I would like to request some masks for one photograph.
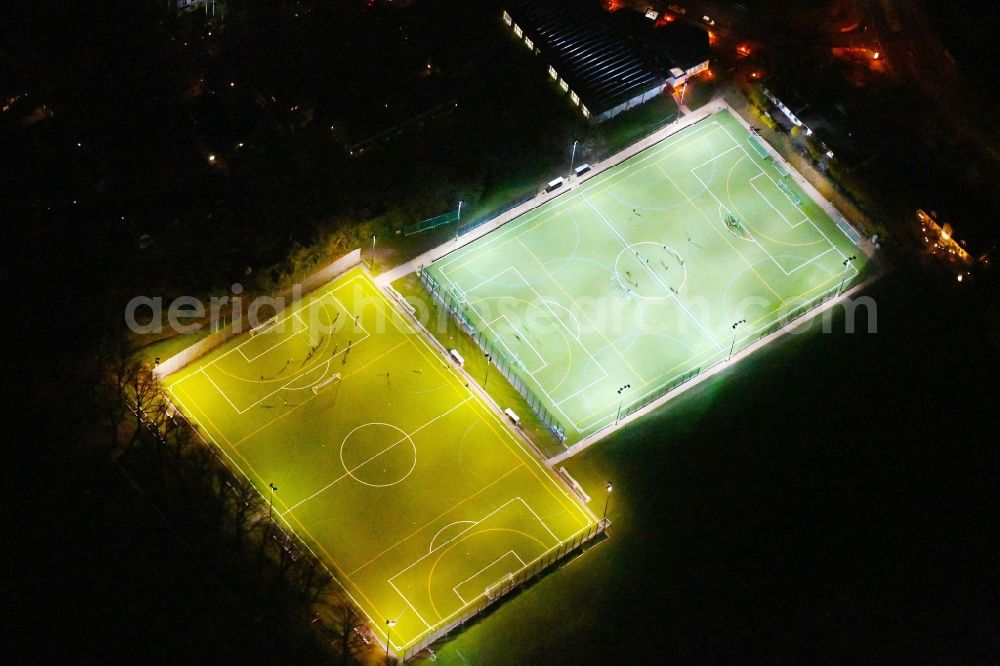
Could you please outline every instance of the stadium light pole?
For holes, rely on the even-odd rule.
[[[837,291],[838,295],[840,294],[844,283],[846,279],[848,267],[852,261],[856,259],[856,255],[852,255],[843,261],[844,269],[842,279]]]
[[[492,357],[489,353],[483,353],[487,364],[486,369],[483,387],[485,391],[487,385],[490,368]]]
[[[732,324],[732,329],[734,330],[734,334],[729,355],[727,359],[727,363],[731,358],[734,351],[737,334],[737,330],[738,326],[747,322],[744,318]]]
[[[396,620],[388,619],[386,621],[387,628],[386,651],[386,659],[389,659],[391,628],[396,624]]]
[[[273,520],[273,498],[274,494],[278,489],[276,485],[272,483],[269,483],[270,492],[269,505],[269,520]]]
[[[631,387],[629,383],[616,390],[620,397],[620,400],[616,416],[615,425],[617,425],[620,419],[620,414],[623,402],[624,397],[623,392]]]
[[[370,262],[370,268],[373,272],[375,264],[375,254],[376,238],[376,234],[373,233],[371,239],[372,237],[372,246]]]
[[[606,499],[604,507],[602,522],[606,524],[607,520],[607,516],[608,508],[610,497],[613,487],[612,481],[608,481],[606,487]]]
[[[457,241],[459,237],[460,222],[461,216],[461,212],[464,201],[460,200],[458,204],[457,216],[456,219],[455,240]]]
[[[572,148],[572,152],[570,168],[570,176],[572,176],[575,163],[575,155],[577,148],[578,140],[574,140]]]

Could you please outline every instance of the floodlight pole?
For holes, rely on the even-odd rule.
[[[396,624],[396,620],[387,619],[386,622],[387,628],[386,651],[386,659],[390,658],[389,657],[390,649],[390,644],[391,628]]]
[[[620,415],[624,397],[623,392],[631,387],[629,383],[616,390],[620,397],[620,401],[616,415],[615,425],[617,425],[620,419]]]
[[[844,270],[841,282],[838,288],[837,294],[839,295],[842,291],[843,285],[846,280],[847,273],[848,267],[852,261],[856,259],[856,255],[852,255],[843,261]]]
[[[376,234],[372,234],[372,246],[370,262],[370,270],[374,271],[375,263],[375,254],[376,238]]]
[[[269,483],[270,492],[269,503],[269,520],[273,520],[273,500],[274,492],[278,490],[277,486],[272,483]]]
[[[737,329],[740,324],[745,324],[747,320],[743,319],[734,323],[732,326],[734,333],[730,351],[727,361],[731,360],[734,351],[737,334]]]
[[[613,485],[611,481],[608,481],[606,487],[606,499],[604,507],[602,522],[606,525],[607,521],[607,515],[610,496],[613,488]]]
[[[492,356],[488,353],[483,353],[487,363],[484,381],[483,387],[485,391],[487,385],[490,368],[492,360]]]
[[[458,204],[458,208],[457,212],[455,234],[455,240],[457,241],[459,238],[460,223],[462,206],[465,202],[460,200]]]
[[[572,148],[572,152],[570,170],[570,176],[572,176],[575,163],[575,155],[577,147],[578,140],[574,140]]]

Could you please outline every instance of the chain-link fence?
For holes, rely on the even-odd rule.
[[[520,589],[535,578],[551,569],[561,560],[582,548],[605,531],[610,523],[606,520],[601,520],[549,549],[526,565],[518,572],[510,575],[501,581],[484,589],[482,593],[468,605],[459,610],[454,616],[446,618],[431,628],[430,632],[401,655],[404,661],[412,658],[445,635],[486,611],[505,596]]]
[[[420,270],[419,274],[423,284],[437,302],[443,305],[446,309],[472,338],[491,362],[523,398],[544,425],[553,432],[560,441],[566,441],[566,432],[562,425],[544,405],[537,395],[525,382],[516,370],[523,369],[523,364],[502,347],[471,320],[467,313],[473,309],[459,290],[442,288],[435,278],[426,270]]]

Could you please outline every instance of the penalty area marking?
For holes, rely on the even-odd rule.
[[[451,546],[467,536],[472,536],[480,531],[475,528],[481,525],[491,518],[516,502],[520,502],[553,539],[552,545],[547,545],[536,537],[526,533],[514,530],[520,534],[537,542],[546,552],[562,543],[551,529],[521,496],[515,496],[478,520],[474,521],[457,521],[449,524],[448,527],[459,522],[466,522],[471,523],[469,527],[460,531],[456,535],[430,550],[426,554],[419,557],[410,564],[387,579],[388,584],[393,588],[404,602],[428,628],[432,627],[420,614],[408,598],[399,588],[394,581],[408,571],[436,553],[439,559],[449,550]],[[430,593],[434,567],[432,566],[426,582]],[[514,573],[522,571],[526,565],[522,565],[521,569]],[[486,532],[497,528],[480,530]],[[434,606],[433,597],[429,601]],[[520,556],[515,553],[520,561]],[[463,608],[469,604],[465,603]]]
[[[460,600],[463,606],[467,606],[470,602],[466,600],[458,590],[458,588],[481,574],[495,565],[502,560],[512,555],[516,558],[519,564],[515,571],[522,571],[527,565],[515,550],[511,549],[475,573],[453,586],[453,590]],[[486,586],[487,590],[492,587],[513,577],[514,571],[507,573]]]

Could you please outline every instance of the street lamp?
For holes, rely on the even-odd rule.
[[[856,259],[856,255],[851,255],[842,262],[844,266],[844,271],[840,285],[839,284],[837,294],[839,295],[843,287],[844,282],[846,281],[847,271],[848,267],[852,261]]]
[[[272,483],[269,483],[270,492],[269,507],[269,520],[271,520],[273,516],[273,498],[274,494],[278,489],[276,485]]]
[[[390,648],[389,646],[390,644],[391,628],[396,624],[396,620],[391,619],[387,619],[386,622],[387,628],[386,651],[386,657],[388,660]]]
[[[737,333],[738,326],[747,322],[744,318],[732,324],[732,329],[734,330],[734,334],[729,355],[727,362],[731,359],[734,351]]]
[[[492,356],[488,353],[483,353],[487,363],[483,387],[485,391],[487,385],[490,367],[492,360]]]
[[[612,482],[608,480],[606,487],[606,499],[604,507],[602,522],[606,524],[607,520],[608,505],[613,486]]]
[[[370,263],[370,268],[373,272],[375,264],[375,252],[376,238],[376,234],[373,233],[371,237],[372,239],[372,247]]]
[[[578,143],[578,140],[574,140],[572,150],[570,170],[570,175],[572,176],[575,163],[575,155]]]
[[[615,425],[617,425],[620,419],[620,415],[624,397],[623,394],[624,391],[630,388],[630,384],[627,384],[616,390],[620,397],[620,400],[616,416]]]

